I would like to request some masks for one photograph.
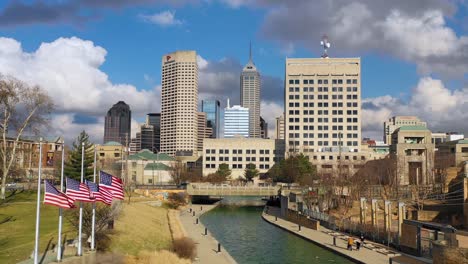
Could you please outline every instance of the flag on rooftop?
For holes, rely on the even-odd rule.
[[[91,197],[91,195],[90,191],[86,184],[82,183],[79,182],[73,179],[67,177],[66,180],[66,194],[70,197],[76,200],[86,202],[93,202],[94,200],[95,199]]]
[[[111,192],[113,196],[113,198],[121,200],[125,199],[124,198],[123,185],[122,180],[105,172],[101,171],[100,172],[100,182],[99,186],[104,189]]]
[[[111,205],[112,201],[112,197],[113,197],[112,193],[108,191],[104,188],[100,188],[99,185],[93,182],[86,180],[85,181],[85,182],[89,189],[91,193],[91,196],[95,198],[95,201],[99,201],[104,203],[108,205]]]
[[[47,204],[57,206],[63,208],[69,209],[70,208],[74,208],[74,199],[73,199],[55,188],[55,186],[48,180],[44,180],[45,188],[44,203]]]

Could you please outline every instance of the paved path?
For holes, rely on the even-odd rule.
[[[270,207],[269,210],[269,214],[263,213],[262,218],[268,222],[293,233],[317,244],[320,246],[333,251],[356,262],[360,263],[389,264],[389,257],[385,254],[375,251],[375,247],[373,247],[371,243],[367,243],[358,251],[355,250],[351,251],[347,250],[347,240],[342,236],[345,239],[336,238],[336,246],[333,245],[333,236],[325,232],[333,232],[321,226],[319,231],[303,227],[301,227],[301,232],[298,232],[298,225],[280,218],[279,215],[279,209]],[[277,220],[275,220],[275,216],[278,216]],[[394,263],[400,263],[395,261],[394,261]],[[396,256],[392,254],[391,256]]]
[[[204,235],[205,226],[200,223],[195,224],[197,218],[198,218],[203,214],[216,207],[216,205],[192,205],[191,208],[195,209],[195,216],[186,208],[180,212],[180,221],[185,230],[186,234],[191,238],[197,243],[197,258],[195,263],[210,264],[231,264],[236,263],[235,261],[223,247],[221,247],[221,253],[217,253],[218,242],[212,235],[209,231],[207,236]],[[200,210],[202,206],[203,210]]]

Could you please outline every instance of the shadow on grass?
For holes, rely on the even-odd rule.
[[[39,263],[43,263],[44,260],[51,245],[52,239],[54,238],[51,238],[48,242],[47,246],[44,250],[44,252],[39,262]]]

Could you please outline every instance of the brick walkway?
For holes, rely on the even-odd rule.
[[[345,235],[334,232],[323,227],[320,227],[320,231],[302,227],[300,233],[298,230],[298,225],[280,218],[279,215],[279,209],[270,207],[268,215],[264,212],[262,216],[264,220],[270,223],[295,234],[319,245],[329,250],[331,250],[347,258],[360,263],[387,264],[389,263],[389,258],[400,255],[382,248],[378,248],[375,244],[366,242],[359,251],[356,251],[354,246],[352,251],[347,250],[347,236]],[[333,245],[333,236],[336,235],[336,246]],[[412,261],[418,261],[415,263],[426,263],[412,258]],[[393,261],[393,263],[405,263],[401,262]],[[274,219],[276,215],[277,220]]]
[[[221,253],[217,253],[218,242],[212,235],[209,231],[207,236],[204,235],[205,226],[199,221],[199,223],[195,224],[197,218],[199,218],[202,214],[207,212],[217,206],[215,205],[191,205],[194,210],[195,208],[195,216],[186,209],[182,210],[180,213],[180,219],[181,223],[185,230],[185,233],[196,242],[197,246],[197,258],[195,263],[210,264],[231,264],[236,263],[235,261],[223,247],[221,247]],[[203,207],[203,210],[199,210],[201,206]]]

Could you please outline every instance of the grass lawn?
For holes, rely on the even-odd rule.
[[[170,249],[172,242],[167,215],[167,209],[159,207],[155,207],[145,203],[139,202],[133,202],[130,204],[124,203],[124,205],[121,216],[114,223],[115,233],[111,238],[112,240],[110,250],[125,255],[132,255],[136,256],[140,251],[153,251],[165,249]]]
[[[16,263],[23,260],[28,259],[34,248],[36,209],[36,203],[37,193],[32,191],[25,191],[13,195],[0,205],[0,263]],[[58,219],[58,208],[50,205],[45,205],[41,203],[40,238],[40,249],[41,254],[45,250],[50,240],[50,248],[57,243]],[[65,235],[69,239],[73,238],[75,235],[67,221],[64,218],[63,225],[63,232],[62,239]],[[43,194],[40,198],[43,199]],[[4,222],[7,219],[11,220]]]

